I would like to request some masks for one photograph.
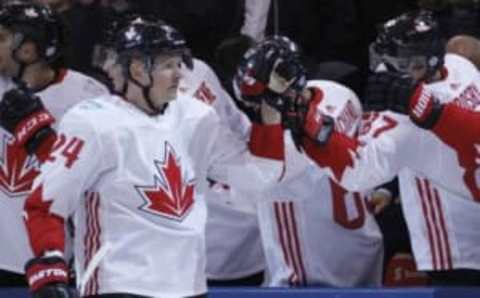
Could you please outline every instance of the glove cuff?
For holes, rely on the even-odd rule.
[[[47,127],[40,128],[30,139],[29,138],[25,144],[25,146],[26,152],[30,155],[37,153],[37,149],[41,147],[44,143],[48,139],[53,136],[55,136],[55,131],[49,126],[45,126]]]
[[[439,101],[435,99],[429,91],[420,85],[415,91],[410,101],[409,112],[410,119],[418,126],[426,129],[430,129],[434,127],[440,117],[443,110],[443,105],[441,105]]]
[[[31,293],[49,284],[56,283],[61,283],[68,284],[68,268],[63,258],[59,257],[39,257],[31,260],[26,264],[25,268],[27,281],[29,285]]]

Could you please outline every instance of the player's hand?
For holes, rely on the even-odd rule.
[[[53,117],[45,108],[39,97],[30,92],[29,90],[17,88],[6,92],[0,102],[0,125],[9,132],[14,135],[17,145],[24,146],[29,154],[34,153],[36,149],[42,142],[47,137],[54,133],[50,125],[55,121]]]
[[[68,281],[69,277],[68,268],[63,258],[59,256],[51,256],[47,257],[38,257],[31,260],[26,264],[25,268],[27,281],[29,285],[30,291],[33,298],[77,298],[78,294],[75,290],[68,287]]]
[[[371,198],[369,201],[370,203],[373,207],[373,211],[375,215],[379,214],[380,213],[388,207],[393,201],[392,195],[385,191],[377,190],[372,193]]]
[[[378,72],[380,73],[375,73],[369,76],[364,94],[364,99],[363,106],[366,111],[378,111],[389,110],[407,115],[409,111],[409,102],[416,88],[416,84],[412,78],[400,76],[399,74],[388,72]]]

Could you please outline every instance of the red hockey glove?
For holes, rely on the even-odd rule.
[[[54,132],[50,125],[55,121],[53,117],[45,108],[39,97],[27,90],[23,89],[13,89],[5,93],[0,103],[0,125],[15,136],[16,142],[19,146],[24,146],[26,150],[29,154],[33,154],[43,141],[53,134]]]
[[[434,98],[428,89],[424,88],[423,85],[419,85],[416,89],[413,95],[410,99],[409,106],[409,114],[410,118],[414,123],[423,128],[428,129],[433,128],[439,119],[443,110],[443,105],[441,105],[439,101]]]

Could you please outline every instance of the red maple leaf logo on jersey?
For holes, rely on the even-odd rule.
[[[26,196],[30,191],[34,179],[39,173],[39,164],[36,158],[27,155],[24,149],[21,147],[14,145],[14,139],[5,134],[4,133],[0,151],[0,190],[10,197]]]
[[[151,213],[169,218],[178,221],[182,221],[192,208],[194,201],[194,183],[193,179],[187,181],[181,167],[180,160],[176,155],[171,145],[165,143],[165,156],[163,161],[154,161],[158,174],[154,176],[154,186],[136,186],[137,190],[141,195],[145,202],[139,209]]]

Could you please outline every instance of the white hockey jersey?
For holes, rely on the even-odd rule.
[[[372,113],[365,119],[358,142],[348,141],[336,134],[332,135],[331,141],[325,148],[320,148],[310,143],[306,146],[310,156],[319,164],[332,170],[331,174],[346,188],[353,191],[368,189],[387,182],[398,174],[403,209],[411,237],[412,247],[419,270],[443,270],[463,268],[480,270],[480,254],[476,252],[480,237],[480,231],[474,227],[480,225],[480,217],[472,215],[480,211],[480,206],[475,195],[476,185],[471,184],[473,173],[468,173],[461,165],[455,151],[440,140],[429,131],[423,130],[413,125],[406,116],[387,111],[379,113]],[[458,104],[478,110],[480,99],[480,75],[474,65],[458,55],[446,54],[444,76],[442,81],[427,85],[435,96],[443,101],[454,99]],[[333,163],[327,156],[335,156]]]
[[[213,182],[211,186],[205,190],[208,214],[206,226],[207,278],[218,280],[227,280],[245,277],[264,270],[265,265],[256,212],[245,212],[243,207],[237,208],[238,204],[245,205],[241,203],[246,195],[229,186]],[[226,129],[230,129],[238,136],[246,141],[250,130],[250,121],[238,108],[229,94],[225,91],[216,75],[210,67],[201,60],[193,59],[194,65],[193,70],[184,69],[179,92],[189,95],[213,107]],[[231,239],[225,242],[227,238]]]
[[[116,96],[108,96],[84,102],[78,105],[65,115],[59,127],[60,140],[64,143],[53,152],[53,159],[42,165],[41,175],[34,182],[44,201],[52,201],[49,211],[65,218],[75,211],[76,215],[75,250],[76,266],[81,294],[88,295],[111,293],[128,293],[153,297],[180,297],[196,295],[206,292],[204,232],[206,217],[205,201],[198,197],[207,186],[207,176],[234,186],[239,177],[251,177],[247,187],[260,187],[278,179],[282,163],[266,159],[260,164],[250,162],[255,158],[246,153],[245,144],[223,128],[214,110],[193,98],[180,98],[170,103],[163,115],[149,116],[131,104]],[[261,171],[258,167],[264,166],[270,171]]]
[[[368,206],[370,192],[356,193],[347,192],[326,175],[319,167],[312,163],[296,149],[288,130],[285,134],[287,174],[281,182],[266,194],[269,200],[258,202],[258,210],[269,278],[265,285],[273,287],[284,286],[328,286],[339,287],[380,286],[382,278],[383,256],[383,244],[381,232]],[[362,111],[358,100],[352,91],[336,83],[322,80],[308,82],[308,86],[316,88],[316,93],[321,101],[320,109],[335,119],[337,128],[352,135],[358,126]]]
[[[24,265],[32,256],[24,223],[22,216],[25,199],[29,193],[34,179],[39,173],[39,163],[34,156],[27,156],[25,151],[14,144],[12,136],[2,128],[0,128],[1,147],[0,156],[0,209],[2,213],[0,217],[0,268],[20,273],[24,273]],[[61,71],[58,81],[37,93],[45,106],[58,122],[66,111],[75,104],[84,99],[95,97],[109,92],[105,87],[93,79],[77,72],[70,70]],[[4,92],[15,86],[10,80],[3,80],[4,84],[0,83],[0,99]]]

